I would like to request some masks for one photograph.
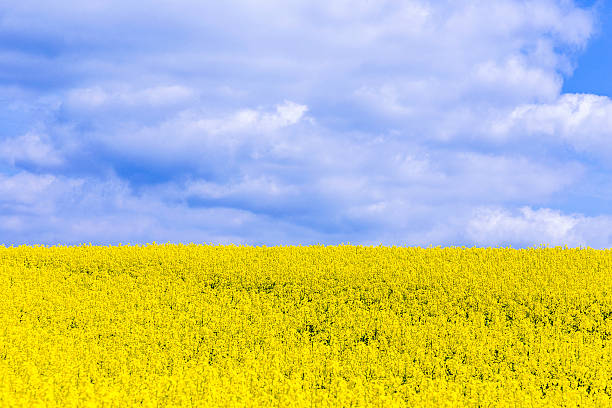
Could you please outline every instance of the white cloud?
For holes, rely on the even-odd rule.
[[[41,175],[43,176],[22,172],[11,176],[0,175],[0,197],[2,197],[2,201],[12,201],[21,204],[34,204],[38,199],[49,191],[56,179],[53,175]]]
[[[122,86],[110,85],[106,87],[96,86],[88,88],[83,88],[73,89],[68,92],[66,100],[69,106],[74,109],[92,109],[104,107],[122,108],[129,107],[154,106],[167,106],[187,102],[194,99],[194,91],[188,87],[177,85],[169,85],[149,87],[138,89],[124,85]]]
[[[513,56],[502,62],[488,61],[476,65],[474,84],[482,88],[486,91],[503,95],[510,95],[515,94],[514,99],[519,101],[530,100],[552,100],[558,95],[562,85],[562,80],[559,74],[555,75],[550,68],[546,69],[536,66],[531,66],[521,57],[517,56]],[[512,98],[506,101],[511,102]]]
[[[480,245],[512,244],[522,246],[534,246],[545,244],[550,246],[563,245],[574,247],[580,246],[605,247],[612,244],[612,235],[609,231],[612,224],[612,216],[586,217],[579,214],[564,214],[557,210],[543,208],[535,210],[529,207],[523,207],[516,213],[500,208],[480,208],[469,222],[467,228],[470,238]]]
[[[261,110],[245,109],[239,111],[221,119],[211,118],[199,119],[193,124],[198,128],[207,133],[215,135],[227,133],[248,132],[273,132],[282,128],[293,125],[299,122],[307,111],[309,107],[289,101],[285,101],[284,103],[277,105],[274,112],[266,112]]]
[[[5,175],[0,173],[0,206],[2,214],[10,221],[9,225],[28,225],[28,229],[35,232],[30,238],[36,240],[36,228],[41,224],[31,219],[46,218],[52,219],[56,218],[66,205],[76,199],[70,195],[76,193],[85,180],[81,179],[69,179],[48,174],[36,174],[23,171],[12,175]]]
[[[122,156],[140,160],[144,158],[148,161],[156,160],[160,163],[180,163],[191,167],[203,165],[209,167],[230,165],[241,151],[250,152],[253,157],[268,152],[286,150],[286,141],[280,133],[303,122],[309,123],[305,114],[308,107],[290,101],[286,101],[272,110],[260,109],[241,109],[215,117],[199,109],[191,109],[179,112],[160,123],[136,128],[131,124],[118,129],[113,129],[111,133],[101,133],[92,135],[96,141]]]
[[[17,162],[24,162],[40,166],[57,166],[63,163],[63,159],[61,155],[49,142],[46,136],[31,132],[20,136],[0,141],[0,159],[6,160],[9,164],[13,165]]]
[[[567,143],[573,146],[579,151],[608,155],[612,154],[612,100],[608,97],[589,94],[563,94],[554,103],[542,104],[532,104],[522,105],[515,108],[509,116],[495,123],[492,127],[494,133],[500,135],[527,135],[535,137],[546,137],[550,140]]]
[[[518,215],[513,215],[505,209],[482,209],[470,222],[468,230],[474,240],[480,243],[487,243],[504,241],[509,242],[532,243],[542,244],[549,243],[557,245],[566,243],[574,245],[576,238],[570,234],[579,221],[575,217],[563,215],[558,211],[547,209],[533,210],[528,207],[523,207]]]

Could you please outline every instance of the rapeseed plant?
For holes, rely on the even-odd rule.
[[[555,248],[435,248],[339,246],[265,247],[154,244],[142,246],[0,247],[0,406],[12,407],[247,406],[499,407],[508,406],[609,406],[612,393],[612,252],[607,250]]]

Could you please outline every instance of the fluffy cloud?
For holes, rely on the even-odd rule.
[[[483,208],[478,210],[468,224],[468,235],[477,243],[481,245],[503,245],[512,244],[519,246],[545,244],[558,246],[567,245],[573,247],[584,246],[590,246],[598,248],[605,248],[612,244],[612,236],[609,232],[612,225],[612,216],[586,217],[579,214],[563,214],[559,211],[546,208],[535,210],[529,207],[524,207],[513,213],[505,209],[495,208]]]
[[[612,101],[609,97],[589,94],[563,94],[554,103],[520,105],[513,110],[510,115],[492,126],[494,133],[506,136],[515,135],[525,135],[531,137],[545,137],[553,141],[557,140],[573,146],[577,151],[590,153],[609,160],[612,151],[610,142],[612,138]]]
[[[10,165],[15,166],[16,164],[27,165],[32,165],[44,167],[61,165],[63,161],[61,155],[45,139],[45,137],[35,133],[27,133],[20,136],[0,141],[0,159],[6,160]]]

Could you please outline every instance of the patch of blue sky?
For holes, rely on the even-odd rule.
[[[578,57],[575,63],[576,67],[572,75],[565,79],[563,85],[563,92],[572,93],[590,93],[612,97],[612,57],[612,2],[601,0],[596,2],[594,1],[585,2],[590,6],[594,7],[597,11],[597,21],[594,35],[583,52]]]

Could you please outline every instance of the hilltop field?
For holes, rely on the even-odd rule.
[[[5,407],[179,407],[398,407],[611,406],[612,389],[612,250],[553,248],[441,248],[334,246],[263,247],[153,244],[144,246],[0,247],[0,406]]]

